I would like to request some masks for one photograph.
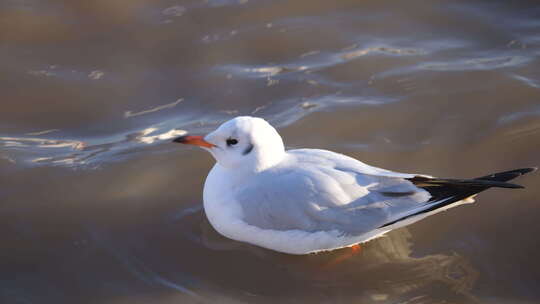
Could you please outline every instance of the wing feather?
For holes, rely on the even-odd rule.
[[[298,229],[311,232],[337,230],[344,234],[355,235],[368,232],[381,226],[391,218],[415,208],[428,200],[430,196],[428,192],[416,186],[407,179],[416,176],[412,174],[397,173],[369,166],[340,154],[322,150],[293,150],[292,159],[285,166],[272,169],[261,173],[238,192],[237,199],[243,209],[245,222],[263,229],[284,230]]]

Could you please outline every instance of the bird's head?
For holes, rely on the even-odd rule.
[[[210,152],[216,160],[218,164],[227,169],[238,170],[261,171],[276,164],[284,157],[285,153],[284,145],[281,137],[275,129],[268,122],[261,118],[242,116],[230,120],[224,123],[214,131],[204,136],[197,136],[187,135],[179,137],[173,140],[175,142],[194,145],[198,146]]]

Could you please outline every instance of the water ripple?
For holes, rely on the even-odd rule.
[[[536,88],[540,88],[540,82],[537,80],[532,79],[521,75],[516,74],[512,74],[511,77],[522,82],[531,87]]]
[[[131,273],[140,280],[148,284],[152,284],[156,283],[178,291],[198,300],[202,300],[201,296],[185,285],[193,285],[194,278],[187,279],[181,278],[186,282],[182,285],[177,282],[172,282],[153,270],[149,265],[139,258],[129,252],[125,246],[121,246],[117,240],[110,240],[108,234],[101,232],[95,228],[89,229],[88,232],[93,241],[108,252],[115,258]]]
[[[361,64],[370,60],[377,60],[371,56],[393,57],[404,61],[413,56],[435,58],[439,52],[445,52],[467,47],[470,43],[457,39],[439,39],[413,42],[403,41],[399,38],[369,38],[360,43],[355,43],[343,48],[335,50],[328,50],[316,49],[299,54],[294,60],[279,63],[264,65],[227,64],[217,66],[213,71],[226,74],[227,78],[238,77],[252,79],[265,79],[268,86],[277,84],[281,81],[296,82],[302,82],[312,85],[323,85],[335,88],[347,88],[358,83],[331,80],[328,74],[328,70],[343,65],[347,65],[361,59],[365,61],[353,63]],[[516,66],[528,62],[528,58],[521,56],[504,56],[502,57],[459,59],[454,61],[419,61],[420,63],[414,66],[398,66],[398,68],[383,71],[372,77],[382,77],[389,75],[413,72],[419,70],[436,70],[441,71],[475,69],[491,69],[509,66]]]
[[[449,62],[428,62],[420,64],[415,68],[421,70],[444,71],[455,71],[478,70],[488,70],[518,66],[526,63],[530,61],[529,58],[522,56],[501,56],[499,57],[475,58],[458,60]]]
[[[120,155],[130,151],[135,151],[134,148],[143,145],[150,145],[169,140],[177,136],[184,135],[186,131],[178,129],[163,130],[156,127],[150,127],[140,131],[129,133],[123,136],[113,136],[113,139],[100,139],[91,141],[58,139],[52,139],[32,137],[10,137],[8,136],[0,137],[0,147],[5,148],[9,158],[17,162],[21,162],[25,164],[46,164],[55,165],[76,166],[100,163],[107,160],[114,160]]]
[[[499,124],[505,124],[517,121],[529,117],[533,117],[540,116],[540,106],[537,106],[524,111],[521,111],[507,114],[499,118],[498,121]]]
[[[514,55],[500,56],[490,56],[486,55],[485,57],[479,57],[441,61],[425,61],[417,63],[413,65],[391,69],[377,74],[373,78],[381,79],[389,76],[400,75],[404,74],[409,75],[415,72],[427,71],[442,72],[465,71],[483,71],[507,68],[516,68],[524,65],[530,62],[532,58],[528,56]]]
[[[283,127],[293,123],[311,113],[344,106],[380,106],[398,101],[398,98],[383,97],[349,96],[338,93],[307,98],[289,99],[256,107],[247,113],[237,110],[222,110],[218,116],[200,115],[192,115],[196,118],[180,117],[163,121],[158,124],[150,126],[140,130],[100,138],[80,139],[63,139],[15,136],[0,136],[0,147],[5,148],[6,152],[4,159],[9,159],[25,165],[46,165],[75,167],[82,166],[98,166],[106,162],[122,160],[129,156],[137,153],[146,147],[156,147],[156,151],[167,151],[166,147],[159,144],[170,142],[172,138],[186,134],[188,129],[190,132],[204,134],[212,130],[223,121],[239,115],[254,115],[264,117],[277,127]],[[130,114],[126,118],[145,114],[172,107],[182,100],[173,103],[156,107],[152,109]],[[47,130],[42,132],[30,133],[35,136],[44,135],[54,132],[61,134],[61,130]]]
[[[344,53],[339,56],[345,60],[351,60],[355,58],[372,54],[397,55],[395,56],[404,55],[421,55],[426,52],[421,50],[404,48],[404,49],[395,48],[387,47],[369,47],[367,48],[359,49]]]
[[[56,65],[49,65],[38,68],[26,70],[27,74],[37,77],[43,77],[60,78],[64,81],[85,81],[89,79],[94,81],[102,79],[106,74],[103,70],[96,69],[92,70],[84,70],[67,67],[63,67]]]
[[[124,113],[124,117],[127,118],[133,117],[137,116],[151,113],[166,109],[172,108],[179,104],[179,103],[183,101],[183,97],[174,102],[167,104],[155,107],[150,109],[137,112],[133,113],[132,111],[127,111]]]

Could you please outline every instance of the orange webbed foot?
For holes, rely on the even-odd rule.
[[[325,269],[336,266],[341,263],[350,258],[358,254],[362,251],[362,248],[360,244],[354,244],[347,249],[349,250],[345,250],[344,253],[338,256],[329,262],[325,264],[324,264],[322,268]]]

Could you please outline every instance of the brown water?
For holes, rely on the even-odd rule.
[[[0,303],[515,303],[540,302],[539,173],[520,178],[525,190],[491,190],[479,196],[478,203],[445,212],[366,244],[360,253],[350,257],[347,250],[308,256],[289,256],[224,239],[209,226],[201,207],[203,181],[214,160],[204,152],[169,143],[171,137],[184,131],[204,133],[237,114],[262,116],[278,127],[288,147],[314,147],[339,151],[374,165],[405,172],[419,172],[446,177],[475,177],[498,171],[540,164],[540,6],[534,2],[496,1],[284,1],[226,0],[184,1],[118,0],[74,1],[3,0],[0,4],[0,243]]]

